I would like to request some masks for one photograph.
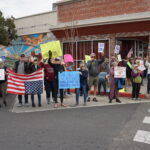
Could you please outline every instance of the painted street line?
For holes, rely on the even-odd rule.
[[[148,117],[146,116],[143,121],[143,123],[148,124],[150,124],[150,117]]]
[[[150,132],[141,130],[138,130],[133,140],[133,141],[138,142],[147,143],[145,144],[150,144]]]

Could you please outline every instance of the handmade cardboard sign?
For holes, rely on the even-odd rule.
[[[114,68],[114,78],[126,78],[126,67],[120,67],[118,66]]]
[[[65,89],[76,88],[80,88],[80,78],[79,71],[71,71],[67,72],[64,72],[60,73],[59,71],[59,89]]]
[[[104,52],[105,43],[98,43],[98,52],[100,53]]]
[[[5,80],[5,70],[4,69],[0,69],[0,80]]]

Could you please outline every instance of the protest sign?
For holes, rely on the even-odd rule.
[[[142,71],[146,70],[145,66],[143,65],[144,66],[140,66],[139,65],[138,70]]]
[[[104,49],[105,43],[98,43],[98,52],[101,53],[105,50]]]
[[[85,60],[86,64],[90,59],[91,61],[91,57],[89,55],[85,55]]]
[[[72,62],[73,62],[73,58],[71,54],[65,54],[64,57],[64,61],[65,63]]]
[[[122,61],[121,55],[120,54],[118,55],[117,56],[119,62]]]
[[[120,50],[120,45],[116,45],[115,48],[115,54],[119,54]]]
[[[6,56],[1,56],[2,61],[4,62],[6,60]]]
[[[4,69],[0,69],[0,80],[5,80],[5,70]]]
[[[79,71],[72,71],[68,72],[64,72],[60,73],[59,71],[59,89],[63,89],[74,88],[80,88],[80,78]]]
[[[142,71],[146,70],[146,69],[144,65],[144,61],[142,60],[141,59],[139,65],[138,70]]]
[[[45,59],[49,58],[49,53],[47,53],[51,50],[52,53],[52,57],[55,58],[55,57],[62,56],[62,52],[61,48],[60,41],[52,41],[54,42],[49,42],[44,44],[40,44],[41,52],[44,59]]]
[[[126,78],[126,67],[120,67],[118,66],[114,68],[114,77],[117,78]]]

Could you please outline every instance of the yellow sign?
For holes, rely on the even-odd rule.
[[[41,52],[44,59],[50,58],[49,57],[49,53],[47,52],[51,51],[52,53],[52,57],[54,58],[60,56],[62,56],[62,52],[61,48],[60,41],[52,41],[54,42],[49,42],[44,44],[40,44]]]
[[[85,55],[85,60],[86,64],[90,59],[91,61],[91,57],[89,55]]]

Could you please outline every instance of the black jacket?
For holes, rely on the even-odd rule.
[[[28,73],[30,74],[38,70],[39,68],[40,70],[40,66],[38,66],[38,64],[36,69],[34,62],[33,64],[32,62],[28,64]]]
[[[80,73],[80,83],[85,85],[86,83],[87,85],[88,72],[87,70],[80,70],[78,71],[82,73],[82,76]]]
[[[58,80],[58,72],[62,72],[66,70],[65,69],[63,65],[59,64],[55,64],[51,63],[51,62],[50,58],[48,62],[54,69],[54,80]]]
[[[20,61],[16,61],[14,67],[14,72],[17,73],[18,72],[18,68],[19,64]],[[28,63],[26,62],[24,62],[24,71],[26,75],[28,72]]]

